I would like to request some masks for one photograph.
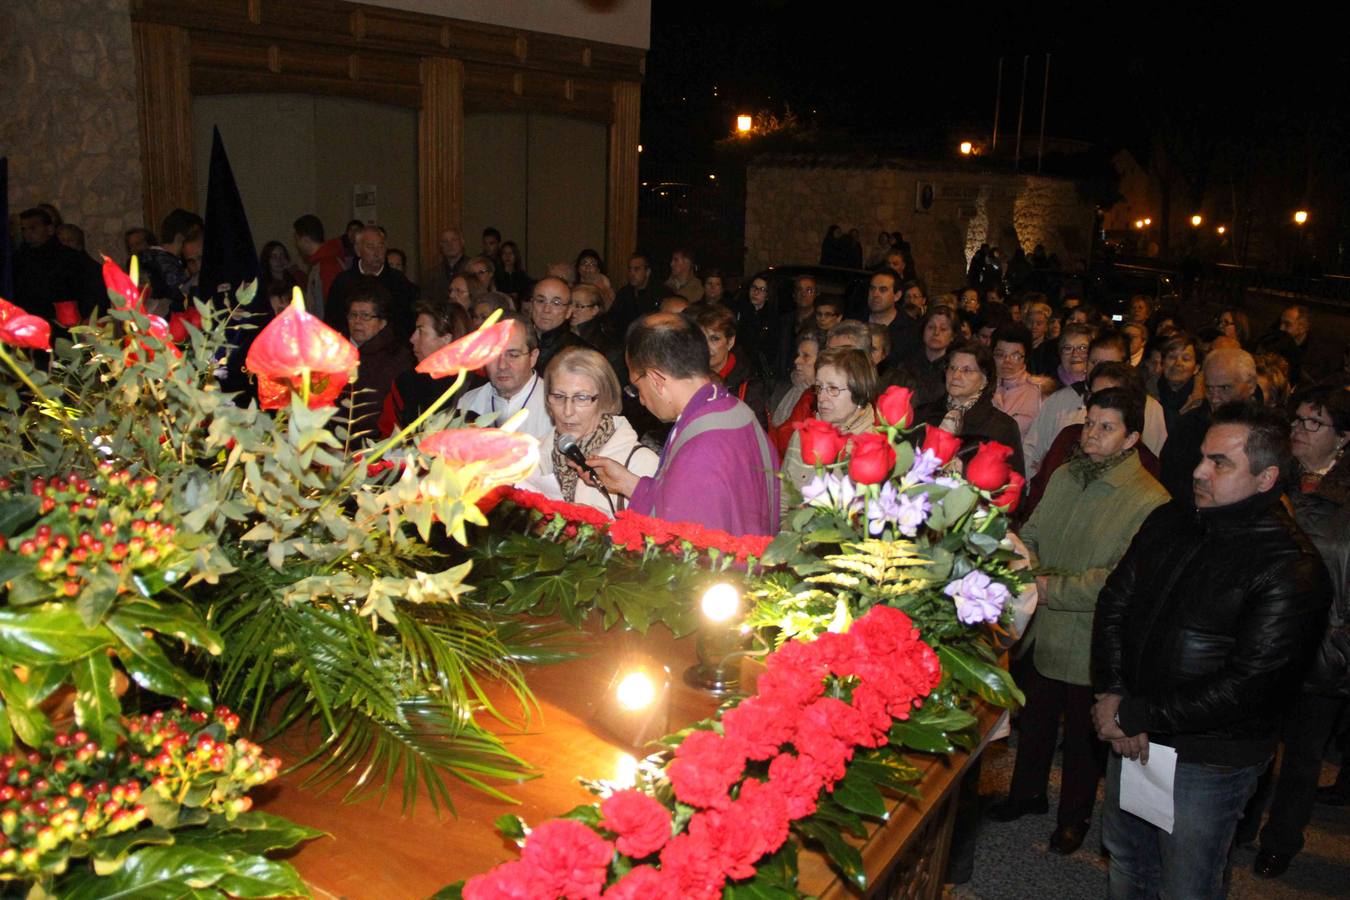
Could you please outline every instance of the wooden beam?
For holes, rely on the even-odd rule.
[[[164,216],[175,208],[194,209],[197,205],[193,181],[190,76],[190,39],[185,29],[169,25],[134,22],[133,35],[137,64],[138,114],[140,133],[145,225],[155,231]]]
[[[629,255],[636,249],[638,208],[638,145],[640,137],[641,84],[622,80],[613,86],[613,105],[609,139],[608,195],[606,251],[612,271],[623,271]]]
[[[463,168],[464,65],[461,61],[442,57],[424,57],[421,61],[422,100],[419,116],[418,161],[419,183],[419,246],[423,265],[428,266],[438,258],[438,235],[447,227],[460,227],[462,210]]]

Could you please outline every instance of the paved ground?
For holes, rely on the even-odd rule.
[[[1048,852],[1047,841],[1055,826],[1054,811],[1059,789],[1057,763],[1050,784],[1050,814],[1028,816],[1009,824],[981,820],[973,880],[964,885],[949,887],[946,896],[955,900],[1074,900],[1106,896],[1106,861],[1099,856],[1101,799],[1100,794],[1092,829],[1083,847],[1070,858]],[[1238,900],[1308,900],[1313,898],[1350,897],[1350,808],[1318,805],[1306,836],[1306,847],[1283,877],[1276,880],[1258,879],[1251,871],[1255,850],[1236,850],[1229,897]],[[1006,795],[1015,754],[1005,741],[986,751],[980,792],[990,801]],[[1334,782],[1337,766],[1330,762],[1324,765],[1322,784]]]

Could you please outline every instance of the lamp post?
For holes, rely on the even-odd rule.
[[[963,155],[968,156],[972,154],[973,150],[973,144],[969,141],[962,141],[959,145],[959,152]]]
[[[736,129],[738,133],[743,136],[748,135],[751,131],[753,127],[753,116],[745,114],[739,114],[736,120]]]

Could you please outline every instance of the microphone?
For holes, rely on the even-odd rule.
[[[557,448],[563,455],[593,477],[599,490],[605,498],[611,509],[611,515],[615,514],[613,501],[595,469],[586,463],[585,456],[574,437],[568,434],[560,434],[557,441]]]

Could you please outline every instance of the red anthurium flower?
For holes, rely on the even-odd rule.
[[[479,369],[498,357],[510,341],[512,330],[512,321],[502,321],[481,328],[439,349],[418,364],[416,371],[438,378],[457,376],[460,372]]]
[[[308,406],[312,409],[335,405],[342,392],[349,385],[345,374],[330,375],[314,372],[311,377],[311,391]],[[294,384],[288,379],[276,379],[261,374],[258,379],[258,389],[260,408],[265,410],[280,409],[289,405],[291,394],[299,392],[299,381]]]
[[[961,446],[961,439],[939,427],[934,425],[928,425],[925,430],[925,437],[921,449],[933,451],[943,465],[950,461]]]
[[[475,479],[470,493],[484,492],[498,485],[516,483],[534,471],[539,461],[538,440],[531,435],[512,432],[501,429],[468,427],[444,430],[425,437],[418,445],[422,452],[438,457],[455,466],[466,466],[478,463],[485,464]]]
[[[144,287],[138,287],[134,280],[121,270],[119,266],[105,255],[102,270],[104,282],[114,303],[114,309],[126,311],[131,310],[144,311],[143,300],[149,288],[148,281]],[[137,265],[133,256],[132,268],[136,269]]]
[[[32,349],[50,350],[51,327],[49,322],[37,316],[29,314],[19,307],[0,298],[0,342],[23,348]]]
[[[297,289],[289,306],[262,330],[250,347],[246,359],[246,367],[249,371],[295,390],[301,389],[305,373],[309,372],[311,393],[310,406],[314,407],[332,404],[345,386],[350,372],[360,363],[357,348],[339,333],[305,310],[302,297]],[[266,384],[260,381],[260,396]],[[324,401],[315,404],[316,395]],[[273,386],[266,386],[268,391],[274,391]]]
[[[203,327],[200,312],[194,308],[184,311],[171,313],[169,318],[168,325],[170,335],[175,342],[181,343],[188,339],[188,332],[186,326],[190,324],[199,330]]]
[[[131,349],[133,342],[145,351],[148,361],[153,361],[155,354],[162,346],[167,347],[175,356],[182,357],[182,352],[172,343],[169,324],[161,317],[147,314],[148,327],[143,334],[129,335],[124,342],[128,348],[125,360],[126,365],[133,365],[139,361],[139,354],[135,349]],[[152,341],[146,340],[147,336],[156,340]]]

